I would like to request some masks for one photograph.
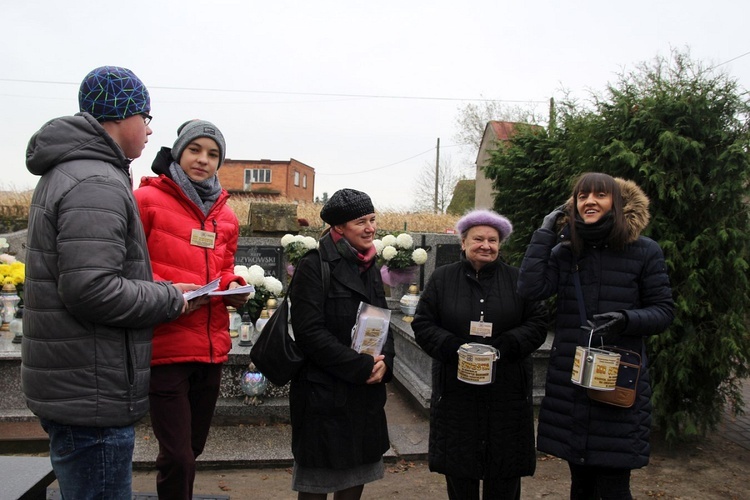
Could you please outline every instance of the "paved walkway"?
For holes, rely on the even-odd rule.
[[[750,451],[750,380],[746,380],[743,384],[743,395],[745,415],[732,416],[727,409],[723,419],[719,427],[719,433],[723,435],[728,439],[736,443],[746,449]]]
[[[266,466],[283,465],[291,463],[290,443],[291,439],[290,430],[286,425],[244,426],[238,436],[237,429],[225,429],[218,427],[212,430],[207,449],[202,459],[215,466],[231,459],[245,465]],[[392,386],[389,395],[387,409],[390,432],[394,442],[387,458],[393,460],[398,458],[417,459],[426,457],[429,424],[425,415],[406,402],[406,398],[398,387]],[[733,417],[727,409],[717,433],[750,451],[750,380],[743,385],[743,397],[746,414]],[[149,425],[144,423],[137,427],[138,435],[134,459],[135,467],[150,468],[158,451],[156,442]],[[42,440],[46,437],[37,420],[20,422],[0,422],[0,442],[11,437],[26,440]],[[239,454],[229,450],[242,450]]]
[[[271,424],[266,425],[212,426],[205,450],[198,459],[199,467],[223,468],[244,467],[285,467],[291,465],[293,461],[291,450],[291,426],[287,424]],[[387,462],[395,462],[399,460],[418,460],[427,458],[429,426],[427,415],[410,401],[404,390],[396,384],[388,384],[388,398],[386,404],[386,409],[391,447],[384,457]],[[148,422],[141,422],[136,428],[136,440],[134,454],[134,468],[149,470],[154,469],[154,461],[158,453],[158,443]]]

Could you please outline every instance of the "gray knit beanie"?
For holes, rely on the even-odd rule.
[[[339,225],[358,218],[375,212],[371,199],[366,193],[348,188],[344,188],[334,193],[320,211],[320,218],[331,226]]]
[[[213,123],[203,120],[194,119],[183,123],[177,130],[178,136],[172,148],[172,158],[179,163],[180,158],[186,147],[194,140],[202,137],[206,137],[214,140],[219,147],[220,157],[218,166],[220,167],[224,161],[226,148],[225,140],[221,132]]]

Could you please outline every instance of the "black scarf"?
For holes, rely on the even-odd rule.
[[[576,232],[585,243],[591,245],[599,245],[605,242],[609,236],[614,225],[614,219],[611,211],[609,211],[597,221],[587,225],[576,213],[575,222],[575,226]]]

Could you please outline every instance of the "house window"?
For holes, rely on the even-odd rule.
[[[295,171],[294,174],[294,184],[295,186],[299,186],[300,184],[300,173],[297,171]]]
[[[245,190],[249,189],[253,183],[271,183],[271,169],[245,169],[244,174],[244,180]]]
[[[305,173],[303,176],[303,183],[302,187],[305,189],[307,189],[307,176]]]

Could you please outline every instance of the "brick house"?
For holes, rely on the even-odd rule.
[[[314,202],[315,172],[313,168],[292,158],[288,161],[263,159],[259,160],[242,160],[226,159],[218,171],[219,180],[223,188],[234,194],[248,194],[255,198],[264,199],[284,199],[288,201],[305,202]]]

